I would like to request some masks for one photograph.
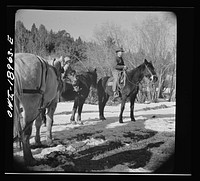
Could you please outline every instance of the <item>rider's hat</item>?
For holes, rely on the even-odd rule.
[[[117,48],[116,50],[116,54],[118,52],[124,52],[123,48]]]

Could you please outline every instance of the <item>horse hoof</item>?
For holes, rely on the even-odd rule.
[[[107,119],[104,117],[100,117],[100,118],[101,121],[105,121]]]
[[[119,121],[119,123],[123,123],[123,121]]]
[[[76,125],[77,124],[76,121],[71,121],[69,122],[73,125]]]
[[[76,122],[80,125],[83,125],[83,122],[82,121],[78,121]]]
[[[132,122],[136,122],[136,120],[135,119],[131,119]]]

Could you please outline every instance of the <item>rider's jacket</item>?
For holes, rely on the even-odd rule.
[[[125,65],[122,57],[120,57],[116,56],[116,66],[114,68],[117,70],[122,71]]]

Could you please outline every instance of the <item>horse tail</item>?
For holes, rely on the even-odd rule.
[[[100,79],[99,80],[97,84],[97,91],[98,97],[102,89],[102,78]]]
[[[19,105],[19,100],[17,96],[15,96],[14,99],[14,116],[13,131],[13,137],[14,137],[13,141],[17,143],[19,146],[21,150],[21,133],[22,129],[21,124],[20,118],[21,120],[21,112],[22,112]]]
[[[13,133],[14,141],[18,142],[20,147],[21,150],[21,147],[20,136],[22,130],[21,125],[20,118],[21,120],[21,114],[22,110],[20,108],[20,101],[19,96],[22,95],[22,87],[21,78],[18,72],[18,68],[15,62],[15,71],[14,88],[14,117],[13,122],[14,120],[13,127]]]
[[[98,81],[97,86],[97,91],[98,99],[100,102],[105,92],[104,88],[103,87],[103,83],[102,78]]]

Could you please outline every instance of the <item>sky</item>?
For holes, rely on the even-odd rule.
[[[34,22],[37,28],[39,28],[40,24],[44,25],[49,32],[51,29],[55,32],[61,30],[66,30],[70,35],[76,39],[80,36],[83,40],[88,41],[92,39],[95,28],[100,26],[104,23],[109,22],[113,23],[127,29],[131,29],[134,22],[140,22],[146,17],[153,13],[161,16],[164,12],[145,12],[139,11],[141,12],[133,11],[72,11],[68,10],[64,11],[56,10],[41,10],[21,9],[16,12],[15,22],[19,20],[23,22],[24,26],[29,30],[30,30]]]

